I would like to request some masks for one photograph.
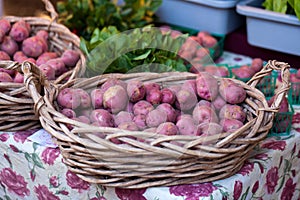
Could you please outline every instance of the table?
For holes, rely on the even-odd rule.
[[[300,108],[295,107],[292,130],[289,136],[273,137],[269,137],[257,145],[251,158],[247,161],[239,172],[232,176],[225,179],[207,183],[188,185],[181,185],[169,187],[156,187],[144,189],[131,190],[116,188],[109,188],[96,184],[90,184],[78,178],[74,173],[70,172],[63,163],[63,159],[58,149],[51,143],[43,143],[33,138],[35,132],[40,130],[23,131],[12,133],[4,132],[0,132],[0,200],[21,199],[32,200],[36,199],[41,200],[106,200],[196,200],[200,199],[221,200],[244,200],[248,199],[269,200],[273,199],[292,200],[299,200],[300,194]],[[250,60],[243,58],[237,59],[239,56],[233,58],[232,55],[225,52],[223,58],[217,61],[221,63],[225,60],[232,60],[232,62],[245,62]]]

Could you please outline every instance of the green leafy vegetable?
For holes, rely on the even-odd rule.
[[[296,15],[299,20],[300,20],[300,0],[265,0],[262,5],[266,10],[268,10],[285,14],[289,14]]]

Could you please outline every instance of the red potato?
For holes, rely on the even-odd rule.
[[[28,38],[27,38],[22,42],[22,46],[21,48],[25,55],[29,57],[37,58],[38,57],[43,53],[47,51],[48,51],[48,46],[47,42],[43,39],[37,36],[32,36]]]
[[[203,36],[201,40],[202,41],[201,45],[202,43],[203,47],[207,47],[210,48],[214,47],[217,43],[218,42],[217,39],[210,35],[207,35]]]
[[[146,123],[148,127],[157,127],[161,124],[165,122],[167,122],[167,114],[164,112],[160,110],[156,109],[155,109],[151,111],[146,115]]]
[[[84,116],[78,116],[77,119],[78,121],[83,123],[90,124],[91,122],[89,118],[90,117]]]
[[[92,111],[90,115],[90,119],[92,123],[96,122],[98,126],[105,127],[114,127],[115,125],[113,115],[111,113],[104,109],[96,109]]]
[[[67,117],[71,119],[74,118],[76,118],[76,112],[73,110],[69,108],[63,108],[60,112],[63,114]]]
[[[168,88],[163,88],[161,91],[161,103],[165,103],[172,104],[175,102],[176,97],[173,91]]]
[[[219,94],[216,99],[213,101],[212,100],[212,104],[216,111],[219,111],[226,103],[226,102]]]
[[[196,74],[197,74],[204,71],[204,67],[203,64],[201,64],[197,63],[193,61],[189,64],[193,64],[192,65],[189,71],[190,72]]]
[[[175,104],[176,108],[177,108],[183,111],[187,111],[191,109],[195,106],[198,101],[196,94],[190,90],[181,89],[181,90],[176,93],[176,99]]]
[[[38,66],[45,63],[49,60],[51,59],[58,58],[58,56],[56,52],[48,52],[48,51],[43,53],[37,58],[36,63]],[[24,52],[23,54],[25,55]]]
[[[27,61],[30,62],[34,64],[36,64],[36,60],[33,58],[27,58],[23,61]]]
[[[104,93],[102,89],[97,88],[92,90],[90,95],[91,97],[91,102],[94,109],[103,108],[103,95]]]
[[[22,73],[16,72],[14,79],[14,82],[17,83],[23,83],[24,81],[24,75],[20,74]]]
[[[118,85],[122,86],[126,91],[127,87],[127,83],[122,80],[113,78],[110,78],[108,79],[102,84],[100,88],[103,90],[104,93],[109,87],[113,86]]]
[[[0,72],[0,82],[14,82],[13,79],[8,73],[4,72]]]
[[[202,99],[195,105],[198,106],[204,105],[213,108],[211,109],[215,109],[213,105],[212,106],[212,102]]]
[[[181,88],[182,89],[189,90],[194,93],[196,94],[197,90],[196,89],[196,81],[195,79],[191,79],[189,80],[185,80],[182,85]]]
[[[43,73],[47,78],[49,80],[55,80],[55,71],[50,65],[46,64],[43,64],[37,67],[43,72]]]
[[[206,72],[202,72],[198,74],[196,80],[196,87],[198,96],[206,100],[213,101],[218,95],[218,83],[217,79],[213,76]]]
[[[161,103],[162,95],[161,91],[157,89],[153,89],[149,91],[146,94],[146,101],[147,101],[153,105],[156,105]]]
[[[148,101],[143,100],[136,102],[133,106],[133,111],[134,115],[147,115],[150,111],[154,110],[154,106],[150,103]]]
[[[80,59],[80,55],[78,51],[70,49],[66,50],[65,50],[61,56],[61,58],[64,63],[67,67],[74,67],[79,60]]]
[[[156,132],[157,133],[163,135],[171,136],[172,135],[177,135],[178,133],[178,129],[176,125],[174,123],[170,122],[165,122],[161,124],[157,127]]]
[[[196,52],[196,55],[195,56],[200,59],[202,59],[208,56],[210,56],[209,50],[203,47],[199,48]]]
[[[195,135],[208,136],[216,135],[222,133],[223,129],[222,126],[216,123],[210,122],[205,122],[200,124],[196,127],[195,131]],[[214,142],[212,141],[208,141],[210,142],[206,142],[206,144]]]
[[[0,51],[0,60],[11,60],[10,56],[4,51]]]
[[[13,60],[19,62],[22,60],[22,61],[26,59],[24,58],[29,58],[23,53],[25,52],[20,51],[16,51],[13,55]]]
[[[133,113],[132,113],[125,111],[120,111],[120,112],[114,115],[114,119],[116,126],[117,126],[122,123],[127,122],[132,122],[134,117]]]
[[[197,124],[203,123],[206,122],[211,122],[218,123],[219,121],[218,117],[215,111],[211,107],[204,105],[198,105],[193,109],[192,116],[193,114],[193,118]]]
[[[9,21],[6,19],[2,18],[1,20],[0,18],[0,29],[3,30],[5,34],[8,34],[9,33],[11,29],[11,25],[10,21]]]
[[[171,86],[167,88],[170,90],[175,94],[179,91],[181,90],[181,85],[171,85]]]
[[[223,106],[219,112],[219,118],[222,119],[226,118],[227,119],[235,119],[240,121],[244,123],[246,118],[246,113],[244,112],[242,107],[238,105],[227,104]]]
[[[232,69],[232,73],[237,77],[243,79],[252,78],[255,73],[255,70],[249,66],[248,65],[244,65],[238,68],[234,68]]]
[[[179,134],[184,135],[194,135],[195,133],[196,125],[194,120],[190,114],[189,116],[191,117],[183,117],[181,116],[178,121],[177,119],[176,125],[178,129],[179,133]]]
[[[281,103],[280,104],[279,111],[277,112],[281,113],[285,113],[289,111],[289,103],[287,97],[284,96],[282,99]],[[274,95],[273,97],[270,97],[272,98],[268,100],[268,105],[271,106],[271,105],[274,101],[275,97]]]
[[[144,99],[144,98],[146,94],[146,90],[144,85],[143,82],[142,82],[138,80],[132,80],[127,83],[127,93],[131,102],[136,102],[140,100]]]
[[[263,60],[260,58],[254,58],[251,63],[251,68],[256,72],[260,71],[263,67]]]
[[[212,75],[220,77],[228,77],[229,75],[229,71],[226,67],[222,66],[218,66],[208,65],[210,66],[205,66],[205,70],[204,71],[211,74]]]
[[[30,33],[30,25],[26,22],[24,20],[20,20],[20,21],[15,22],[12,26],[10,31],[9,34],[12,38],[13,39],[17,42],[21,42],[27,38],[29,37]]]
[[[177,115],[176,117],[176,112],[175,110],[170,104],[166,103],[161,103],[163,104],[159,104],[156,108],[156,109],[161,110],[167,114],[167,122],[175,122]]]
[[[36,32],[36,36],[37,36],[45,40],[46,41],[47,41],[49,37],[49,33],[47,31],[43,30],[40,30]]]
[[[0,29],[0,43],[2,43],[4,39],[4,38],[6,35],[4,31]]]
[[[129,100],[125,108],[125,111],[132,113],[133,113],[133,105],[135,105],[131,102]]]
[[[157,83],[151,82],[147,82],[149,83],[144,83],[144,85],[146,92],[147,93],[151,91],[153,89],[161,90],[161,86]]]
[[[132,121],[128,121],[130,122],[124,122],[120,123],[117,127],[120,129],[132,131],[139,131],[139,127]]]
[[[16,41],[15,41],[9,36],[5,36],[1,44],[1,50],[6,52],[9,56],[13,56],[15,52],[17,52],[19,48],[19,47]]]
[[[80,97],[80,107],[83,108],[89,108],[91,105],[91,98],[88,92],[80,88],[77,88],[76,91],[79,95]]]
[[[195,56],[195,52],[191,50],[183,50],[185,51],[180,51],[178,54],[179,56],[189,62],[191,62],[194,56]]]
[[[235,131],[244,125],[241,121],[234,119],[229,119],[223,118],[225,119],[220,120],[220,124],[225,132],[233,132]]]
[[[247,94],[246,95],[246,90],[240,85],[236,83],[229,79],[223,79],[220,81],[219,90],[220,94],[223,99],[227,102],[231,104],[238,104],[243,102],[246,98]]]
[[[15,74],[15,72],[16,71],[7,69],[1,68],[0,68],[0,72],[3,72],[8,73],[12,78]]]
[[[119,85],[114,85],[116,86],[112,86],[105,91],[103,95],[103,104],[104,108],[106,108],[110,109],[112,113],[117,113],[121,111],[122,110],[124,110],[128,103],[128,98],[126,90],[121,86]]]
[[[59,93],[57,97],[57,103],[63,108],[69,108],[74,110],[79,107],[81,102],[80,97],[80,96],[76,91],[75,89],[71,88],[63,88]]]
[[[146,115],[138,114],[137,116],[136,114],[133,118],[133,122],[138,126],[140,130],[143,130],[149,127],[147,126],[146,121]]]
[[[55,76],[59,76],[68,71],[68,70],[65,65],[61,58],[54,58],[49,60],[45,63],[51,66],[55,71]]]

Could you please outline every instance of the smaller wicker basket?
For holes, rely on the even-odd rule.
[[[47,0],[41,0],[44,2],[46,10],[50,13],[50,19],[42,17],[29,17],[3,16],[2,18],[6,19],[12,23],[14,23],[20,20],[24,20],[31,25],[31,34],[33,35],[40,30],[46,30],[49,34],[48,43],[49,51],[56,52],[59,56],[67,49],[72,49],[77,50],[80,54],[80,58],[74,68],[58,77],[55,81],[55,83],[59,83],[79,77],[84,74],[86,58],[80,50],[80,40],[78,36],[74,34],[65,26],[56,22],[58,16],[51,2]],[[0,85],[0,105],[1,109],[0,114],[0,131],[16,131],[32,129],[40,127],[40,123],[33,110],[33,102],[27,92],[24,84],[16,83],[6,83],[2,82]],[[13,69],[21,72],[21,63],[17,63],[12,61],[6,61],[0,60],[0,68],[9,69]]]
[[[117,128],[98,127],[72,120],[59,113],[55,99],[60,90],[67,87],[80,88],[87,90],[97,87],[112,77],[126,81],[137,79],[145,82],[153,82],[160,83],[163,87],[182,83],[186,80],[195,79],[197,75],[185,72],[153,73],[113,74],[106,74],[91,78],[83,78],[72,81],[60,86],[45,83],[44,97],[36,88],[35,82],[39,82],[39,76],[35,76],[35,66],[25,62],[22,68],[26,78],[26,86],[35,103],[35,110],[38,115],[42,125],[53,137],[60,149],[65,163],[70,170],[86,181],[110,187],[133,188],[143,188],[155,186],[166,186],[207,182],[226,178],[236,173],[242,166],[245,160],[249,158],[254,147],[265,138],[273,124],[273,120],[283,98],[290,87],[289,78],[289,65],[283,62],[269,61],[264,68],[246,83],[235,79],[230,79],[243,86],[248,96],[242,105],[247,115],[247,123],[233,133],[223,133],[211,136],[190,136],[184,135],[166,136],[147,132],[122,130]],[[267,74],[273,70],[282,70],[282,83],[276,92],[274,103],[269,107],[266,99],[262,92],[255,88],[256,84]],[[120,145],[110,141],[113,137],[126,143]],[[97,137],[98,132],[104,134],[105,138]],[[218,140],[213,144],[204,143],[211,140]],[[72,130],[67,129],[69,125],[74,126]]]

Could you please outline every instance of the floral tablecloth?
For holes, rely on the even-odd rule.
[[[246,200],[250,199],[257,200],[300,200],[300,113],[300,109],[297,108],[293,120],[293,128],[289,136],[275,137],[269,137],[262,142],[256,147],[252,158],[247,161],[238,173],[228,178],[222,180],[200,184],[186,185],[181,185],[170,187],[156,187],[144,189],[132,190],[113,188],[107,188],[100,185],[87,183],[68,170],[64,164],[63,159],[58,148],[49,144],[42,144],[32,139],[36,131],[42,130],[25,131],[12,133],[4,132],[0,132],[0,200],[17,200],[21,199],[32,200],[132,200],[196,200],[200,199],[219,200]],[[249,58],[225,52],[223,56],[218,62],[230,61],[233,63],[249,63]]]

